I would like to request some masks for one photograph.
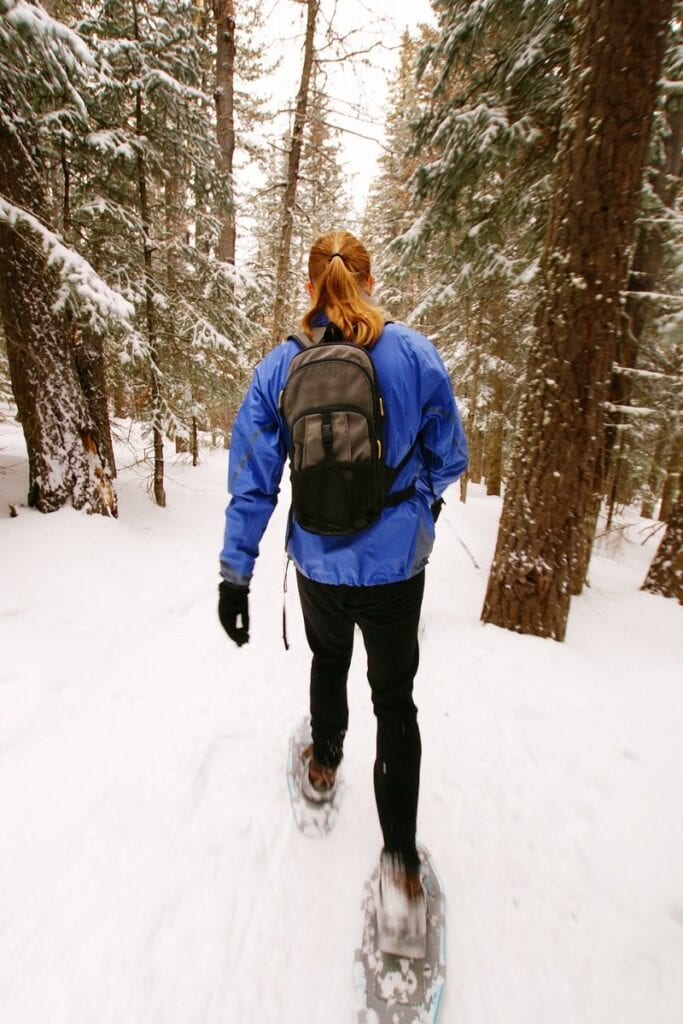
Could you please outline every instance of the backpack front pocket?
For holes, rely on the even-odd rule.
[[[295,518],[302,528],[311,532],[324,535],[347,535],[364,529],[376,521],[383,507],[383,492],[381,488],[377,462],[365,460],[343,464],[323,461],[319,464],[292,474],[292,502]]]
[[[292,467],[294,471],[309,469],[324,463],[334,462],[344,464],[352,464],[373,458],[372,446],[367,419],[363,414],[353,410],[341,410],[317,411],[302,417],[294,424],[292,435],[294,457]]]

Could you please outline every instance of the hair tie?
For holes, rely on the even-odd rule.
[[[337,257],[341,258],[344,263],[344,258],[342,254],[339,252],[335,252],[329,257],[328,262],[332,262],[330,261],[335,257]]]

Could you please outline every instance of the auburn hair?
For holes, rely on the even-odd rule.
[[[344,338],[361,346],[368,346],[375,342],[382,332],[386,318],[383,311],[371,303],[369,296],[364,290],[371,275],[370,258],[365,246],[348,231],[332,231],[318,238],[311,247],[308,264],[309,279],[313,287],[310,307],[302,319],[301,323],[306,333],[312,336],[318,314],[323,313],[340,328]]]

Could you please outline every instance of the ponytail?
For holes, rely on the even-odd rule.
[[[308,267],[310,280],[313,286],[312,305],[301,320],[304,330],[311,336],[316,324],[317,316],[322,313],[340,328],[344,338],[361,346],[371,346],[382,332],[386,319],[384,312],[372,304],[368,294],[364,289],[371,275],[369,255],[364,245],[347,231],[329,232],[315,241],[310,251]]]

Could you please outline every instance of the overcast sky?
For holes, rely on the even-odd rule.
[[[350,33],[347,45],[353,50],[372,49],[357,61],[328,62],[328,92],[331,97],[334,123],[346,130],[342,138],[351,191],[358,210],[362,208],[369,184],[377,171],[376,162],[381,152],[383,113],[387,95],[388,80],[397,63],[400,38],[406,28],[414,34],[420,22],[434,23],[430,0],[323,0],[318,35],[319,41],[331,16],[338,36]],[[275,84],[274,96],[282,96],[284,106],[288,97],[295,98],[301,68],[301,59],[306,6],[293,0],[267,0],[263,5],[267,48],[273,56],[282,54],[283,59]]]

